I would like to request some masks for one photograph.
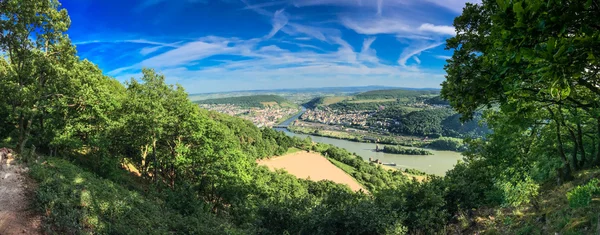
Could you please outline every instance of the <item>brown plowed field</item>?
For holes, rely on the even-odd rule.
[[[341,184],[346,184],[353,190],[358,192],[361,188],[364,192],[368,192],[359,184],[358,184],[354,178],[347,174],[342,170],[338,168],[321,155],[316,153],[309,153],[302,151],[271,159],[265,160],[257,162],[261,165],[268,166],[271,170],[278,169],[284,169],[291,174],[299,178],[305,179],[309,178],[314,181],[329,180]]]

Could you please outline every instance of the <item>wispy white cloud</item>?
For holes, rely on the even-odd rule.
[[[125,40],[121,39],[118,39],[114,40],[97,40],[81,41],[77,41],[72,44],[78,45],[97,44],[104,44],[111,43],[115,44],[120,43],[130,43],[141,44],[152,45],[168,47],[176,47],[182,43],[182,42],[169,43],[165,43],[154,41],[142,39],[127,39]]]
[[[141,4],[137,6],[135,10],[137,11],[141,11],[145,9],[146,8],[156,5],[163,2],[165,2],[168,0],[143,0]],[[205,4],[208,3],[209,0],[186,0],[183,2],[192,3],[201,3]]]
[[[376,40],[376,37],[367,37],[363,42],[361,52],[359,55],[359,60],[374,63],[379,63],[379,60],[374,49],[371,48],[372,43]]]
[[[234,38],[204,37],[145,60],[135,65],[114,70],[108,73],[120,79],[127,79],[138,74],[142,67],[152,67],[161,71],[172,81],[181,83],[193,92],[206,88],[207,84],[226,83],[233,80],[236,85],[248,83],[245,79],[254,81],[248,87],[255,87],[261,83],[284,87],[326,86],[328,82],[337,81],[329,85],[347,85],[391,84],[402,85],[401,81],[410,82],[416,86],[431,83],[427,86],[437,86],[444,76],[436,72],[418,71],[397,66],[380,63],[376,56],[376,51],[369,47],[376,41],[375,37],[365,38],[360,52],[355,52],[352,46],[340,37],[333,37],[329,39],[338,46],[338,50],[327,52],[305,51],[292,51],[281,48],[275,45],[259,46],[261,39],[251,39],[245,40]],[[191,70],[189,65],[200,62],[213,55],[223,55],[242,56],[249,59],[241,61],[230,60],[216,66],[201,66]],[[396,80],[401,77],[416,79],[429,79],[419,82],[415,80]],[[417,51],[407,56],[410,57],[427,48],[417,48]],[[299,79],[303,84],[292,84]],[[243,86],[235,89],[243,89]],[[255,80],[260,77],[260,81]]]
[[[444,78],[441,68],[430,69],[427,65],[429,57],[420,56],[422,52],[441,46],[444,40],[454,34],[454,28],[435,16],[424,18],[422,12],[412,9],[414,5],[422,4],[441,10],[432,4],[454,11],[462,1],[450,0],[446,3],[429,0],[289,0],[260,2],[255,0],[239,0],[244,7],[236,6],[235,10],[247,10],[256,12],[264,23],[272,26],[250,39],[246,38],[207,36],[179,43],[166,43],[147,40],[123,40],[119,42],[136,43],[145,46],[138,50],[144,59],[131,65],[115,69],[108,74],[122,79],[139,74],[141,67],[151,67],[160,70],[172,81],[181,83],[193,92],[195,87],[220,86],[228,82],[235,85],[226,88],[232,90],[256,87],[260,84],[270,84],[268,88],[283,87],[304,87],[308,86],[389,84],[422,87],[437,87]],[[325,5],[342,6],[334,9],[342,11],[322,13],[317,20],[311,19],[312,15],[297,8]],[[382,45],[394,48],[392,55],[387,51],[375,51]],[[397,44],[389,43],[389,38],[398,38]],[[89,41],[80,43],[101,43]]]
[[[160,49],[164,47],[165,46],[157,46],[153,47],[147,47],[143,48],[140,50],[140,54],[144,56],[155,52]]]
[[[447,60],[452,58],[451,56],[439,55],[435,55],[434,57],[438,59],[440,59]]]
[[[250,4],[247,2],[245,3],[249,4],[245,6],[247,7],[242,8],[245,10],[260,9],[267,7],[275,6],[284,5],[288,4],[290,2],[288,0],[284,0],[282,1],[274,1],[261,3],[249,5]]]
[[[459,13],[462,12],[463,9],[467,2],[471,3],[475,3],[477,4],[481,3],[481,0],[425,0],[432,3]]]
[[[353,30],[358,33],[367,35],[386,34],[398,34],[402,33],[411,32],[411,27],[405,24],[398,20],[389,19],[381,18],[373,20],[358,19],[354,19],[347,17],[343,17],[340,22],[346,27]]]
[[[435,25],[428,23],[424,23],[419,26],[407,24],[407,20],[400,18],[388,18],[366,19],[354,19],[347,17],[341,19],[341,23],[346,27],[360,34],[372,35],[383,34],[394,34],[400,37],[415,38],[430,38],[431,36],[442,35],[453,35],[456,33],[453,26]]]
[[[383,2],[383,0],[377,0],[377,15],[381,16],[382,12]]]
[[[417,64],[421,64],[421,60],[416,56],[411,57],[414,59]]]
[[[266,37],[268,39],[272,37],[288,23],[288,18],[285,13],[284,10],[285,9],[281,9],[277,11],[276,11],[273,17],[272,22],[272,29]]]
[[[439,46],[443,44],[443,42],[436,42],[434,43],[426,43],[428,44],[423,43],[415,44],[411,45],[408,47],[402,52],[398,61],[398,64],[404,67],[406,67],[406,62],[407,64],[408,59],[416,55],[418,55],[422,52]]]
[[[419,31],[436,33],[439,34],[454,35],[456,34],[455,29],[455,28],[451,26],[435,25],[428,23],[424,23],[426,24],[422,24],[418,29]]]

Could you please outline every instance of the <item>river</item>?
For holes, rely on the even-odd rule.
[[[394,154],[379,152],[374,152],[376,144],[370,143],[363,143],[331,138],[327,137],[315,136],[310,135],[311,139],[315,142],[329,144],[345,149],[360,156],[367,161],[370,158],[379,159],[383,162],[392,162],[397,164],[396,168],[413,168],[427,173],[441,176],[445,175],[446,171],[452,168],[462,157],[459,152],[447,151],[428,150],[434,154],[432,155],[408,155]],[[295,136],[303,138],[308,137],[309,135],[292,133],[288,130],[284,128],[277,128],[277,130],[285,132],[288,136]],[[288,125],[297,119],[306,110],[303,106],[303,111],[282,123],[282,125]]]

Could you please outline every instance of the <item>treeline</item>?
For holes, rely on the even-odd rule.
[[[316,97],[303,104],[304,107],[308,109],[314,109],[323,103],[323,101],[324,97]]]
[[[343,101],[341,102],[335,103],[328,106],[330,108],[334,110],[351,111],[366,111],[366,110],[370,111],[379,110],[379,108],[383,106],[383,107],[396,106],[402,104],[397,101],[375,102],[356,103],[352,103],[347,101]]]
[[[352,176],[371,193],[375,193],[391,189],[396,189],[400,187],[409,180],[408,178],[399,171],[392,171],[386,170],[375,164],[369,163],[365,161],[359,156],[349,152],[345,149],[325,144],[317,144],[313,146],[313,151],[319,152],[324,156],[334,159],[347,165],[353,168],[354,172],[347,172]]]
[[[432,105],[450,105],[449,101],[445,100],[440,96],[436,96],[425,100],[424,103]]]
[[[251,96],[247,96],[231,97],[223,98],[211,99],[196,101],[196,103],[201,104],[229,104],[236,105],[244,107],[266,107],[265,103],[270,103],[274,102],[280,105],[287,104],[285,105],[290,105],[288,101],[284,98],[280,96],[274,95],[253,95]]]
[[[392,213],[381,213],[390,209],[380,204],[372,196],[353,192],[346,186],[326,181],[316,182],[298,179],[281,171],[273,172],[257,165],[256,160],[284,153],[290,146],[306,150],[314,149],[356,168],[364,185],[373,193],[397,190],[405,185],[406,177],[370,165],[340,149],[322,145],[314,146],[310,139],[292,138],[271,129],[258,129],[248,121],[200,109],[189,97],[181,86],[166,84],[164,76],[150,69],[143,69],[141,77],[132,79],[124,84],[102,74],[101,70],[89,61],[81,61],[65,33],[70,22],[67,12],[55,1],[13,0],[2,2],[1,25],[5,26],[0,43],[4,56],[0,60],[0,90],[7,96],[0,97],[1,145],[15,146],[21,159],[32,164],[33,176],[40,184],[33,204],[43,216],[42,225],[46,233],[151,234],[173,233],[208,234],[323,234],[349,233],[378,234],[421,229],[408,220],[408,211],[399,210]],[[38,155],[55,156],[68,161],[51,158],[36,164],[32,159]]]
[[[436,139],[427,144],[426,147],[439,150],[460,151],[462,151],[461,152],[466,150],[466,146],[463,140],[459,138],[446,137],[442,137],[437,139]]]
[[[423,149],[411,149],[405,148],[398,146],[387,146],[387,145],[383,147],[382,151],[386,153],[398,154],[411,155],[434,155],[431,152]]]
[[[520,212],[497,223],[509,224],[527,214],[533,220],[514,223],[517,228],[487,229],[509,233],[589,233],[597,224],[598,204],[591,199],[597,195],[597,182],[592,181],[557,199],[556,204],[566,204],[570,198],[573,207],[551,212],[540,206],[548,203],[540,192],[541,185],[561,184],[571,179],[576,171],[598,167],[600,163],[600,92],[597,87],[599,33],[593,30],[598,8],[590,1],[573,2],[557,1],[544,5],[537,1],[484,1],[480,4],[468,4],[454,25],[458,32],[446,45],[455,51],[446,68],[448,75],[441,94],[468,121],[482,107],[499,106],[486,111],[485,120],[493,130],[486,138],[469,141],[464,160],[442,178],[431,176],[423,182],[405,181],[395,173],[387,173],[331,146],[313,145],[310,139],[294,139],[267,129],[261,130],[244,121],[201,109],[189,100],[182,87],[165,84],[164,76],[145,68],[142,77],[122,84],[106,76],[90,61],[81,61],[66,34],[70,20],[65,10],[61,10],[57,1],[9,0],[0,2],[0,22],[3,27],[0,44],[3,56],[0,60],[0,135],[3,145],[15,146],[21,159],[32,164],[32,176],[40,182],[33,204],[43,217],[42,226],[46,233],[152,234],[412,234],[461,233],[480,217],[472,209],[506,212],[512,208]],[[278,154],[288,146],[316,150],[356,168],[356,176],[373,194],[354,193],[346,186],[326,181],[313,182],[258,166],[255,159]],[[35,152],[68,160],[29,161]],[[137,169],[138,178],[123,170],[124,166]]]
[[[481,115],[475,115],[473,119],[463,123],[460,119],[461,115],[456,113],[448,108],[429,108],[421,110],[413,111],[404,107],[398,106],[387,108],[378,112],[367,121],[371,125],[378,121],[391,123],[386,128],[389,132],[399,134],[421,136],[427,136],[436,138],[442,136],[457,137],[461,138],[470,137],[481,137],[489,133],[490,131],[485,123],[481,121]]]
[[[371,91],[360,93],[356,95],[356,99],[393,99],[408,98],[412,98],[426,96],[435,95],[440,93],[440,90],[434,89],[416,89],[412,90],[408,89],[391,89],[389,90],[381,90]]]

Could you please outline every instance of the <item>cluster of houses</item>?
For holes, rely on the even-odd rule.
[[[230,104],[200,104],[200,107],[206,109],[233,116],[237,116],[253,122],[256,126],[261,127],[270,127],[279,123],[283,118],[288,117],[298,112],[298,109],[288,108],[281,108],[276,106],[272,107],[257,108],[257,107],[248,108]]]
[[[320,110],[308,110],[299,118],[305,121],[315,122],[320,123],[331,125],[356,126],[367,126],[367,120],[372,113],[373,112],[359,111],[344,111],[332,110],[327,108]]]

